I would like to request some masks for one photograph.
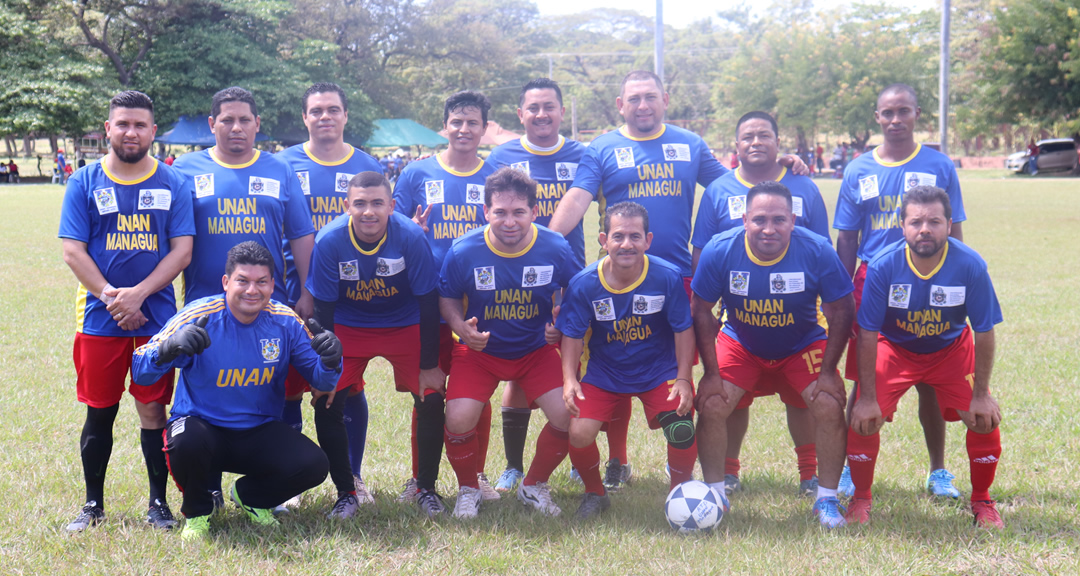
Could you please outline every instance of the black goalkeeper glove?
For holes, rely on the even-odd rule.
[[[159,344],[158,366],[171,362],[179,356],[190,356],[200,354],[211,344],[210,336],[205,329],[209,317],[203,314],[192,324],[185,325]]]
[[[320,355],[323,365],[331,370],[336,370],[342,358],[343,353],[340,341],[334,333],[324,330],[316,319],[312,318],[307,321],[308,328],[314,336],[311,342],[311,345],[315,352]]]

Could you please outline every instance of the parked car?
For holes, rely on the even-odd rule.
[[[1078,170],[1079,157],[1076,142],[1069,138],[1041,140],[1037,142],[1039,153],[1036,159],[1036,166],[1031,166],[1031,158],[1027,150],[1016,152],[1010,155],[1006,162],[1006,168],[1016,173],[1026,172],[1031,173],[1035,172],[1034,167],[1039,172]]]

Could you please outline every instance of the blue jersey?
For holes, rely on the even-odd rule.
[[[288,307],[272,300],[250,325],[239,322],[228,309],[224,295],[219,294],[192,302],[172,318],[165,327],[146,344],[136,349],[133,356],[132,375],[136,384],[151,385],[172,368],[180,371],[170,420],[185,416],[197,416],[213,425],[228,428],[251,428],[280,418],[284,406],[285,380],[289,366],[293,366],[314,388],[324,391],[334,390],[341,371],[340,362],[335,370],[327,369],[311,346],[311,335],[299,317]],[[179,357],[161,366],[156,366],[160,343],[185,325],[193,322],[203,315],[209,316],[206,328],[212,344],[199,355]]]
[[[428,242],[421,228],[404,215],[394,212],[390,216],[386,233],[372,250],[364,250],[357,241],[349,214],[340,216],[321,230],[317,236],[307,283],[308,290],[319,300],[337,303],[334,314],[334,323],[355,327],[387,328],[419,324],[419,306],[415,297],[434,291],[437,283],[437,272]]]
[[[661,383],[676,377],[678,371],[674,334],[692,328],[690,309],[680,268],[658,257],[647,256],[641,276],[635,283],[621,290],[612,289],[605,279],[602,267],[606,257],[589,265],[572,279],[565,295],[556,326],[563,334],[572,338],[585,338],[591,328],[591,335],[586,343],[590,355],[582,381],[607,390],[618,393],[640,393],[653,389]]]
[[[859,326],[865,330],[879,332],[892,342],[914,353],[928,354],[945,348],[960,335],[969,319],[974,332],[987,332],[1004,319],[985,262],[976,252],[961,242],[950,238],[938,266],[926,276],[921,275],[911,262],[906,241],[902,240],[886,247],[869,263],[858,319]]]
[[[218,160],[211,149],[186,154],[175,160],[174,167],[194,178],[194,210],[196,233],[191,264],[184,270],[185,301],[189,302],[222,292],[221,278],[229,249],[244,241],[255,241],[267,248],[274,257],[274,300],[287,302],[284,278],[285,265],[281,245],[283,238],[291,240],[315,233],[295,174],[291,168],[279,159],[256,150],[252,159],[243,165],[229,165]]]
[[[963,222],[966,218],[957,174],[952,160],[939,152],[919,144],[913,154],[905,160],[893,163],[879,160],[876,149],[872,154],[864,154],[853,160],[845,169],[835,211],[834,229],[862,232],[857,257],[864,262],[869,262],[886,246],[903,238],[900,219],[900,208],[904,193],[915,186],[930,185],[944,189],[949,194],[953,222]]]
[[[691,242],[694,247],[703,248],[713,236],[730,229],[743,226],[742,219],[746,209],[746,196],[752,185],[740,176],[738,170],[734,170],[711,183],[704,192],[698,211]],[[777,180],[788,188],[792,195],[793,212],[796,217],[795,224],[822,236],[831,243],[827,211],[818,188],[811,178],[793,174],[783,167],[781,174]]]
[[[484,185],[487,177],[495,171],[495,166],[482,162],[470,173],[457,172],[443,164],[436,154],[429,158],[412,162],[403,170],[396,183],[394,191],[395,209],[409,218],[414,216],[418,207],[422,210],[433,204],[427,222],[428,230],[427,235],[435,257],[436,265],[441,267],[444,258],[454,240],[464,235],[470,230],[484,226],[486,222],[483,211],[484,203]]]
[[[696,134],[671,125],[664,125],[657,134],[642,139],[630,137],[625,128],[602,135],[590,144],[580,163],[573,185],[591,193],[599,202],[601,220],[606,207],[624,201],[632,201],[643,205],[649,212],[651,228],[662,232],[655,234],[649,253],[658,256],[678,266],[685,278],[691,276],[691,256],[688,247],[697,184],[707,186],[728,171],[713,156],[704,141]]]
[[[837,254],[823,237],[795,226],[788,249],[775,260],[766,262],[755,257],[750,250],[744,229],[732,229],[713,238],[704,248],[690,288],[703,299],[710,302],[723,301],[728,312],[723,331],[757,357],[772,360],[788,357],[816,341],[828,338],[825,329],[818,323],[817,302],[819,296],[824,303],[833,302],[854,291],[853,285]]]
[[[287,163],[296,173],[300,190],[306,198],[313,226],[316,232],[346,211],[346,198],[349,182],[355,174],[366,171],[383,172],[382,165],[370,155],[351,146],[345,158],[335,162],[324,162],[313,155],[308,149],[308,142],[287,148],[276,156]],[[296,304],[301,294],[298,272],[294,265],[290,242],[286,240],[283,244],[286,270],[286,290],[289,303]]]
[[[500,252],[494,248],[488,235],[488,227],[474,230],[453,243],[443,262],[438,288],[441,297],[456,299],[467,298],[464,319],[478,318],[477,331],[490,333],[490,338],[483,352],[499,358],[512,359],[523,357],[545,345],[544,325],[552,320],[553,295],[567,284],[576,271],[571,251],[564,237],[544,227],[533,224],[533,239],[526,248],[515,254]]]
[[[574,180],[579,162],[586,149],[585,145],[572,140],[567,140],[560,136],[556,149],[549,151],[534,150],[523,135],[521,139],[508,142],[498,147],[489,155],[487,162],[497,168],[507,166],[522,170],[538,183],[537,198],[537,214],[536,223],[548,227],[551,219],[559,203]],[[574,253],[576,267],[581,270],[585,265],[585,243],[582,221],[578,223],[566,237]]]
[[[155,160],[153,170],[144,178],[132,181],[119,180],[109,174],[103,162],[91,164],[75,173],[68,181],[62,208],[59,236],[85,243],[89,255],[110,285],[120,288],[134,286],[149,276],[170,250],[170,238],[195,235],[192,211],[192,182],[182,174]],[[177,310],[171,282],[161,290],[146,297],[140,309],[148,322],[137,330],[121,330],[104,305],[80,283],[76,299],[76,332],[99,336],[150,336],[157,332]]]

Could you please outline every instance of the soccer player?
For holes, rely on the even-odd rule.
[[[552,216],[575,176],[578,163],[586,148],[583,144],[563,137],[559,132],[565,110],[559,85],[548,78],[538,78],[525,84],[520,92],[517,113],[526,133],[522,138],[505,143],[492,151],[485,162],[498,168],[506,166],[521,170],[538,183],[536,224],[548,226]],[[513,490],[524,476],[523,456],[531,414],[523,392],[515,383],[511,382],[505,387],[502,402],[502,428],[507,467],[494,485],[495,490],[502,492]],[[576,269],[585,267],[585,244],[582,221],[566,235],[574,255]]]
[[[501,380],[516,380],[530,403],[539,406],[548,419],[536,442],[536,455],[516,494],[522,503],[555,517],[562,512],[551,498],[547,480],[567,454],[569,417],[562,399],[559,355],[553,344],[558,339],[551,328],[553,298],[576,272],[570,247],[562,236],[535,224],[537,183],[520,171],[504,167],[487,178],[484,193],[484,213],[489,225],[475,230],[455,241],[444,259],[439,281],[440,311],[450,327],[462,340],[454,346],[454,357],[446,390],[445,444],[447,457],[458,479],[459,491],[453,514],[458,518],[476,517],[482,497],[478,481],[479,445],[477,427],[482,411]]]
[[[704,370],[695,404],[699,412],[700,456],[704,480],[720,493],[725,491],[724,467],[727,445],[726,421],[745,394],[753,392],[761,382],[799,394],[815,416],[815,444],[821,460],[814,512],[826,529],[844,525],[836,492],[843,466],[845,430],[844,409],[846,398],[843,381],[836,369],[854,317],[853,286],[835,252],[824,238],[794,225],[792,196],[784,185],[768,179],[749,189],[743,230],[735,229],[714,237],[704,248],[692,285],[695,332]],[[711,309],[721,299],[728,310],[727,320],[718,339],[717,321]],[[830,328],[829,335],[817,321],[818,298]]]
[[[232,499],[257,525],[277,525],[269,508],[324,481],[329,466],[322,450],[301,433],[281,421],[285,377],[289,366],[295,366],[316,389],[332,392],[341,372],[342,346],[336,337],[311,320],[311,332],[291,308],[270,298],[274,291],[274,259],[269,249],[251,240],[229,249],[221,282],[225,293],[191,302],[148,342],[135,350],[132,370],[135,383],[149,385],[174,368],[180,369],[175,402],[165,437],[170,472],[184,496],[181,511],[187,519],[182,536],[186,539],[209,536],[209,518],[215,506],[211,492],[211,476],[221,470],[243,475],[232,487]]]
[[[100,161],[70,178],[63,201],[59,236],[62,240],[64,260],[79,282],[76,303],[76,333],[72,352],[77,375],[77,397],[88,408],[79,444],[86,489],[86,504],[66,529],[72,532],[82,531],[104,520],[104,480],[113,445],[113,428],[135,347],[148,341],[177,310],[171,282],[190,261],[194,228],[191,206],[192,191],[189,179],[147,155],[156,133],[152,100],[140,91],[123,91],[111,99],[105,129],[110,152]],[[172,400],[173,373],[164,371],[148,386],[130,387],[140,421],[140,439],[150,485],[147,521],[156,528],[169,529],[176,524],[166,500],[167,473],[161,433],[165,425],[165,406]]]
[[[962,241],[962,223],[966,218],[958,177],[953,162],[946,155],[914,142],[914,130],[921,113],[914,90],[906,84],[892,84],[879,93],[875,118],[883,131],[884,143],[869,154],[863,154],[846,166],[837,202],[833,226],[838,230],[836,249],[845,267],[852,275],[855,287],[856,308],[860,305],[867,264],[885,247],[901,239],[899,209],[904,193],[918,185],[938,186],[948,192],[953,212],[952,237]],[[927,490],[934,496],[960,498],[960,493],[952,484],[954,476],[946,470],[944,456],[946,430],[932,386],[920,383],[915,387],[919,393],[919,417],[923,428],[930,460],[930,470],[926,483]],[[848,348],[845,377],[858,382],[856,337],[852,337]],[[850,495],[853,489],[846,470],[841,492]],[[862,262],[856,269],[856,259]]]
[[[579,518],[593,517],[609,507],[610,500],[599,472],[599,453],[594,439],[619,405],[636,396],[642,403],[651,429],[661,428],[668,443],[668,464],[672,487],[690,479],[697,456],[692,410],[693,387],[691,381],[694,344],[690,311],[680,268],[659,257],[646,254],[653,240],[646,208],[633,202],[622,202],[607,208],[599,240],[608,255],[573,276],[555,326],[562,334],[563,401],[571,415],[570,457],[586,488],[577,512]],[[579,364],[588,332],[589,359],[584,377],[579,380]]]
[[[486,224],[483,213],[485,181],[496,169],[484,161],[476,154],[485,131],[491,103],[483,94],[472,91],[462,91],[449,96],[444,103],[444,128],[448,131],[449,145],[447,149],[431,157],[409,163],[399,177],[394,189],[395,210],[416,220],[424,229],[432,249],[436,267],[441,269],[445,255],[455,239]],[[484,472],[490,431],[491,407],[487,403],[481,413],[478,429],[480,448],[478,472],[485,499],[499,499],[499,494],[491,486]],[[419,494],[416,480],[419,473],[419,431],[413,433],[413,477],[406,482],[400,500],[414,501]],[[445,374],[450,372],[454,342],[450,326],[444,322],[440,327],[440,367]],[[443,409],[442,396],[427,395],[420,417],[435,418],[434,411]],[[417,428],[418,413],[414,410],[413,427]]]
[[[852,413],[847,452],[856,494],[847,511],[848,522],[868,523],[872,502],[871,489],[879,451],[881,426],[893,416],[900,398],[912,386],[922,382],[935,388],[944,420],[962,420],[968,429],[966,441],[972,486],[971,507],[977,527],[1002,528],[1003,523],[989,492],[1002,451],[999,428],[1001,413],[989,387],[995,348],[994,326],[1004,321],[985,261],[974,251],[951,236],[952,215],[950,195],[941,187],[920,185],[907,190],[899,209],[904,239],[883,247],[867,268],[862,304],[859,313],[858,360],[860,388]]]
[[[692,236],[692,263],[695,270],[703,248],[715,235],[734,228],[742,228],[748,189],[763,181],[778,181],[788,188],[792,196],[795,224],[818,234],[831,242],[825,205],[817,186],[810,177],[793,174],[777,162],[779,150],[778,127],[774,118],[761,110],[745,113],[738,121],[735,130],[739,166],[710,184],[703,193]],[[811,496],[817,493],[817,459],[813,436],[814,426],[812,416],[800,396],[782,388],[790,433],[795,446],[800,478],[799,492]],[[728,432],[728,447],[725,465],[725,485],[729,494],[741,489],[739,455],[749,423],[749,407],[757,396],[770,395],[777,392],[767,386],[745,396],[727,420]]]
[[[332,327],[344,346],[344,369],[335,394],[316,393],[316,427],[320,443],[330,461],[330,474],[340,494],[330,516],[348,519],[363,502],[359,500],[361,482],[350,472],[349,461],[352,439],[346,435],[343,414],[349,392],[356,389],[362,395],[365,369],[372,358],[380,355],[392,363],[397,390],[412,393],[415,408],[424,416],[418,420],[420,447],[419,497],[422,509],[437,514],[444,508],[434,490],[442,448],[443,412],[425,413],[425,397],[442,394],[446,377],[438,367],[439,307],[436,289],[437,273],[430,247],[422,229],[404,215],[395,212],[390,184],[380,172],[364,171],[349,179],[346,213],[329,223],[317,235],[308,286],[315,299],[315,317],[322,326]]]
[[[382,173],[382,165],[371,156],[344,141],[344,130],[348,120],[348,100],[343,90],[335,83],[320,82],[311,85],[302,96],[302,118],[309,133],[309,141],[287,148],[277,156],[295,171],[301,191],[306,198],[315,232],[347,211],[346,194],[353,175],[367,171]],[[316,403],[315,422],[317,429],[329,417],[335,421],[328,427],[340,431],[342,424],[336,421],[342,418],[348,438],[349,458],[356,499],[359,504],[371,504],[374,500],[363,481],[361,471],[368,424],[368,404],[362,387],[349,391],[341,414],[328,415],[320,403]],[[286,379],[286,401],[283,419],[298,429],[302,428],[301,402],[303,393],[310,388],[293,369]],[[302,293],[298,271],[295,265],[290,242],[286,241],[284,247],[286,274],[285,278],[288,303],[296,307]],[[323,323],[330,328],[333,323]],[[320,446],[325,441],[320,437]]]

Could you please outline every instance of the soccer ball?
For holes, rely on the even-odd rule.
[[[724,512],[724,498],[708,485],[701,481],[691,480],[680,484],[673,488],[667,497],[665,504],[665,515],[671,527],[681,533],[685,533],[709,530],[721,522]]]

